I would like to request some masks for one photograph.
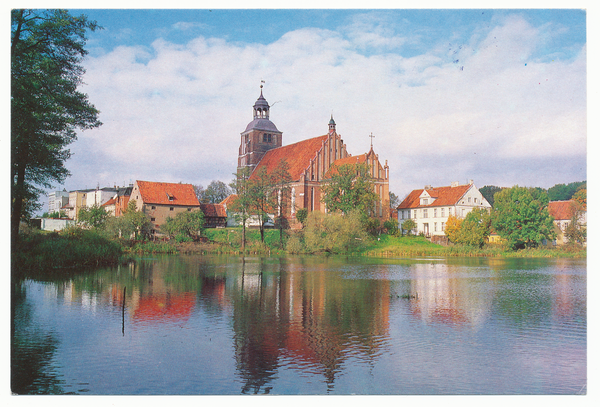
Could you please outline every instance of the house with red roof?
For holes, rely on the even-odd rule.
[[[200,205],[193,188],[192,184],[141,181],[137,180],[133,186],[129,200],[135,200],[137,210],[141,211],[149,217],[154,227],[154,233],[159,233],[161,225],[165,223],[167,218],[171,217],[173,218],[179,213],[185,211],[196,211],[200,210]]]
[[[363,162],[368,163],[374,182],[374,188],[379,197],[371,214],[385,221],[389,216],[389,168],[387,162],[381,163],[372,146],[369,152],[358,156],[352,156],[348,151],[342,137],[336,130],[336,124],[332,115],[328,125],[328,133],[283,146],[283,133],[269,120],[270,106],[263,96],[261,84],[261,94],[254,106],[254,120],[247,125],[246,130],[242,132],[238,158],[238,169],[249,168],[254,174],[263,167],[270,173],[283,159],[287,162],[292,180],[289,199],[290,204],[287,215],[293,219],[297,210],[305,208],[309,211],[328,211],[322,199],[321,187],[326,180],[329,171],[344,164]]]
[[[426,186],[422,189],[413,190],[402,202],[397,208],[399,225],[411,218],[416,223],[415,233],[422,233],[426,236],[444,236],[446,223],[450,215],[463,219],[469,212],[476,208],[485,208],[489,210],[491,206],[471,180],[468,184],[462,185],[454,181],[450,186],[436,187]]]
[[[576,208],[577,203],[573,200],[564,200],[562,201],[551,201],[548,205],[548,211],[554,220],[554,230],[556,234],[556,244],[560,245],[568,243],[568,238],[564,235],[567,228],[571,223],[577,209]],[[587,224],[587,216],[586,212],[583,212],[578,221],[582,224]]]

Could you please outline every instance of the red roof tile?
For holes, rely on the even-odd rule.
[[[564,201],[555,201],[549,202],[548,207],[548,211],[551,216],[556,220],[567,220],[571,219],[573,214],[572,209],[573,200],[568,200]]]
[[[455,205],[459,200],[469,189],[473,185],[459,185],[454,187],[450,186],[427,189],[429,195],[436,198],[434,202],[428,205],[420,205],[420,197],[424,190],[424,189],[413,190],[396,209],[405,209],[421,207],[431,207]]]
[[[206,217],[221,217],[226,218],[227,214],[224,205],[220,204],[200,204],[200,208]]]
[[[194,192],[193,186],[191,184],[169,183],[141,181],[136,181],[139,189],[142,200],[145,204],[159,204],[177,206],[200,206],[199,202]]]
[[[225,207],[232,204],[237,199],[237,195],[235,194],[231,194],[223,200],[220,204],[221,205],[222,205]]]
[[[268,174],[277,166],[281,159],[286,160],[289,166],[289,173],[294,181],[299,180],[303,172],[310,164],[311,159],[315,158],[317,153],[321,148],[328,136],[324,135],[277,148],[267,151],[255,169],[253,175],[261,167],[266,167]]]
[[[100,206],[104,206],[115,205],[117,201],[116,200],[115,198],[112,198]]]
[[[344,165],[361,163],[365,162],[367,158],[367,154],[363,154],[356,156],[350,156],[336,160],[328,170],[324,177],[327,178],[333,175],[338,173],[338,168]]]

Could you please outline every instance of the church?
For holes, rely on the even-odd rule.
[[[269,174],[283,158],[289,164],[289,172],[292,178],[290,203],[287,216],[293,220],[298,209],[306,208],[309,212],[317,210],[325,213],[327,209],[322,199],[321,187],[332,167],[356,163],[367,163],[371,173],[375,191],[379,198],[372,209],[371,216],[384,221],[390,217],[389,202],[389,169],[387,161],[382,165],[372,146],[368,152],[355,156],[349,154],[341,135],[337,133],[336,124],[332,115],[328,125],[328,130],[326,134],[301,141],[293,144],[283,146],[283,134],[270,119],[270,107],[263,95],[261,84],[261,93],[253,107],[253,119],[242,133],[238,157],[238,170],[249,166],[251,173],[265,166]]]

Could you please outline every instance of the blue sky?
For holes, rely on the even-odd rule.
[[[586,11],[574,9],[548,10],[452,10],[336,9],[310,10],[241,9],[160,10],[71,9],[73,14],[85,14],[105,29],[89,34],[84,90],[101,113],[102,128],[82,132],[72,147],[73,157],[66,163],[72,174],[62,187],[68,189],[127,184],[135,179],[208,185],[212,180],[231,181],[236,166],[240,134],[252,119],[252,106],[260,94],[259,83],[265,81],[264,96],[271,105],[271,119],[283,134],[284,145],[325,134],[331,113],[351,155],[361,154],[369,150],[369,133],[375,135],[374,149],[391,168],[390,190],[401,197],[424,185],[442,186],[474,179],[476,186],[544,186],[586,180],[587,70]]]

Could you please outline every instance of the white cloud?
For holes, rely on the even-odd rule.
[[[180,46],[158,39],[149,50],[124,46],[87,61],[86,91],[101,113],[102,128],[82,133],[79,140],[88,152],[77,151],[70,188],[78,188],[83,180],[77,169],[86,153],[86,168],[97,167],[98,180],[89,180],[88,185],[132,178],[208,184],[213,178],[228,182],[236,166],[240,133],[252,118],[252,105],[258,96],[260,79],[266,79],[264,94],[272,106],[271,119],[284,134],[284,144],[324,134],[332,112],[350,152],[357,155],[369,149],[369,133],[375,134],[374,146],[383,161],[387,159],[392,170],[391,190],[401,195],[422,184],[442,185],[455,180],[475,179],[480,184],[492,183],[477,176],[495,179],[483,165],[500,167],[503,160],[522,164],[522,172],[539,170],[528,166],[528,157],[552,161],[553,157],[585,159],[586,139],[585,48],[574,61],[530,60],[541,39],[539,31],[520,18],[512,16],[486,33],[474,33],[470,43],[453,50],[437,48],[425,54],[405,59],[397,53],[376,53],[365,56],[356,50],[366,46],[399,47],[404,40],[374,21],[353,25],[346,33],[310,28],[289,32],[271,45],[243,45],[201,37]],[[540,173],[540,186],[575,180],[551,179]],[[476,153],[484,162],[469,162]],[[516,178],[505,183],[523,183]],[[359,35],[367,30],[372,36]],[[110,172],[104,167],[110,161]]]

